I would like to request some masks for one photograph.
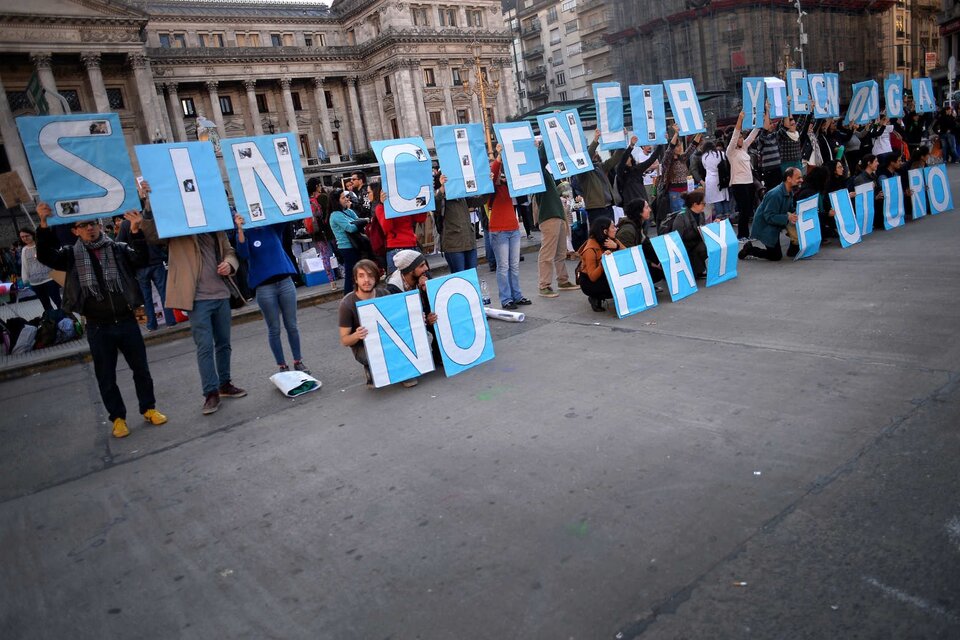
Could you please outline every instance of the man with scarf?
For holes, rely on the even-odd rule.
[[[119,352],[123,355],[132,372],[140,411],[147,423],[159,426],[167,421],[167,417],[157,411],[153,383],[148,364],[145,345],[133,311],[144,303],[135,275],[136,269],[145,266],[148,260],[146,241],[140,229],[142,215],[137,211],[128,211],[123,216],[130,224],[130,244],[115,242],[103,232],[95,219],[72,224],[72,233],[77,239],[75,244],[61,247],[52,228],[48,226],[47,220],[53,212],[48,204],[40,203],[36,209],[41,222],[37,235],[37,259],[50,268],[66,272],[63,294],[63,309],[68,312],[77,312],[86,317],[86,333],[90,347],[101,397],[113,426],[112,435],[118,439],[129,435],[126,419],[126,408],[116,381],[116,367]]]

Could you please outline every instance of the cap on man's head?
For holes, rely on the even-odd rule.
[[[396,267],[404,274],[412,272],[420,265],[426,262],[424,255],[418,251],[408,249],[397,252],[394,256],[393,260]]]

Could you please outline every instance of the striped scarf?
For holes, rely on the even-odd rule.
[[[78,238],[73,248],[75,266],[81,288],[86,295],[91,295],[100,301],[103,297],[91,255],[91,251],[100,250],[100,260],[104,281],[109,292],[122,293],[123,289],[116,258],[113,248],[115,244],[111,238],[105,234],[101,233],[100,238],[87,244]]]

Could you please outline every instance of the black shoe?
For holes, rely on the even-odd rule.
[[[512,301],[506,301],[506,302],[502,304],[502,308],[506,310],[515,310],[518,308],[516,304]]]
[[[599,299],[593,297],[589,297],[590,304],[594,312],[601,312],[605,310],[604,308],[603,301]]]
[[[513,302],[517,305],[531,305],[532,301],[524,297],[521,297]]]
[[[799,254],[800,249],[798,244],[791,243],[788,248],[786,255],[788,257],[794,257]]]

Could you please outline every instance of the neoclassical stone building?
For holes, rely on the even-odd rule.
[[[173,141],[196,140],[199,116],[214,122],[221,138],[292,130],[300,141],[301,154],[310,165],[320,161],[320,144],[333,163],[369,148],[372,140],[421,135],[432,145],[431,125],[481,121],[482,112],[476,79],[477,68],[483,74],[488,118],[495,123],[516,114],[515,84],[510,57],[511,36],[503,21],[499,0],[442,1],[333,0],[332,5],[287,2],[176,0],[34,0],[20,4],[5,2],[0,14],[0,131],[6,162],[33,187],[14,117],[35,113],[27,92],[32,77],[64,100],[47,93],[50,113],[62,112],[62,101],[74,112],[118,112],[129,146],[160,140]]]

